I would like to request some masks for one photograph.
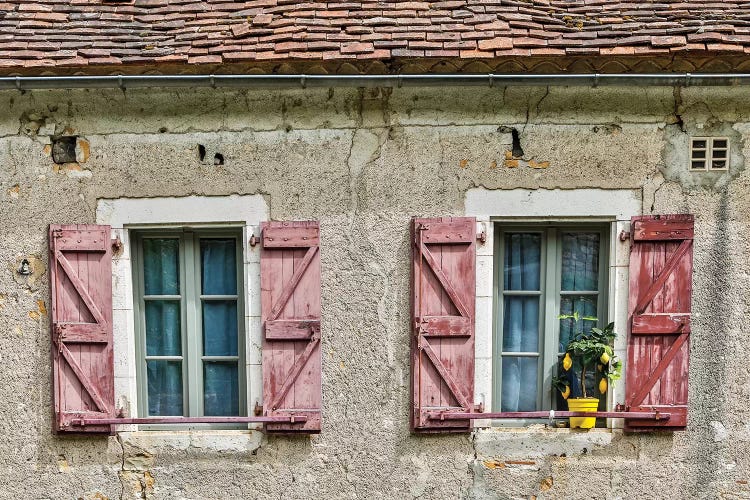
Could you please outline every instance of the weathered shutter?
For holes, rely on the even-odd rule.
[[[298,432],[315,433],[321,430],[321,340],[319,222],[266,222],[262,225],[261,276],[261,301],[263,330],[263,400],[264,414],[268,416],[291,415],[306,415],[309,419],[304,423],[266,423],[266,430],[280,432]]]
[[[670,420],[626,420],[627,427],[633,429],[654,428],[684,428],[687,423],[689,348],[689,337],[691,329],[691,301],[693,258],[693,215],[657,215],[632,218],[629,291],[628,352],[626,371],[626,411],[663,411],[671,414]]]
[[[419,432],[445,432],[468,431],[471,427],[471,420],[440,420],[428,416],[439,412],[474,412],[473,398],[474,388],[474,340],[476,257],[476,224],[474,218],[413,218],[412,223],[412,334],[411,347],[412,412],[411,425],[413,430]]]
[[[51,225],[49,234],[50,254],[51,314],[54,401],[55,409],[55,431],[61,432],[111,433],[110,425],[88,425],[82,428],[74,424],[76,419],[114,418],[114,373],[112,339],[112,258],[109,226],[91,225]]]

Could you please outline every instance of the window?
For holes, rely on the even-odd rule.
[[[493,398],[494,411],[529,411],[567,408],[559,392],[553,386],[553,378],[558,376],[558,367],[568,341],[572,336],[593,326],[607,324],[607,283],[608,227],[582,224],[520,226],[497,224],[495,228],[496,242],[495,260],[496,278],[493,372],[494,383]],[[600,376],[590,373],[586,382],[591,394],[600,394],[596,389]],[[606,396],[600,396],[600,410],[606,409]]]
[[[690,160],[691,158],[691,170],[726,170],[728,166],[729,139],[725,137],[696,137],[691,140]]]
[[[137,372],[140,416],[236,416],[245,414],[245,378],[241,257],[241,232],[185,228],[166,231],[144,231],[135,233],[133,252],[133,269],[135,288],[136,346],[138,355]]]

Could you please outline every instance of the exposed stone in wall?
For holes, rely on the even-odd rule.
[[[750,365],[741,361],[750,348],[746,329],[749,286],[750,175],[743,169],[750,115],[747,89],[683,89],[675,115],[675,92],[669,88],[553,88],[479,88],[274,91],[58,91],[0,94],[0,213],[0,359],[6,368],[0,395],[3,437],[0,447],[0,478],[6,486],[0,497],[80,498],[223,498],[260,497],[307,498],[571,498],[710,497],[750,495],[750,425],[745,404],[750,396]],[[466,191],[474,186],[493,190],[516,189],[628,188],[642,191],[645,213],[691,212],[696,215],[690,423],[686,433],[637,435],[600,431],[588,433],[537,427],[520,432],[493,430],[450,436],[413,436],[408,430],[409,268],[408,222],[411,215],[461,215]],[[117,437],[57,437],[51,433],[51,407],[48,273],[40,273],[33,287],[16,276],[20,258],[34,257],[34,273],[46,267],[48,223],[93,223],[97,200],[105,198],[233,194],[264,194],[274,219],[317,219],[321,220],[323,313],[323,433],[312,437],[267,436],[249,431],[119,433]],[[680,166],[685,131],[732,134],[737,167],[716,183],[691,179]],[[91,145],[82,175],[55,175],[47,140],[66,131]],[[514,157],[513,129],[523,153]],[[197,155],[198,143],[207,149],[202,162]]]

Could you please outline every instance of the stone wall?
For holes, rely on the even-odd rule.
[[[0,319],[0,358],[5,376],[0,388],[0,498],[529,498],[750,497],[750,421],[746,412],[750,391],[750,343],[744,323],[750,289],[749,243],[750,177],[744,170],[750,124],[747,89],[598,88],[487,88],[273,91],[161,90],[0,92]],[[694,213],[696,218],[690,418],[687,432],[628,435],[604,429],[585,433],[543,428],[479,430],[470,435],[416,436],[409,433],[409,262],[408,223],[411,215],[461,215],[469,188],[497,189],[640,189],[644,213]],[[122,432],[114,437],[59,437],[52,434],[47,233],[49,223],[95,223],[98,200],[124,197],[219,196],[233,194],[262,194],[274,219],[317,219],[321,221],[323,330],[323,432],[310,438],[266,436],[257,431]],[[713,133],[730,135],[734,168],[727,174],[687,173],[687,136]],[[50,137],[61,133],[78,136],[77,160],[54,164]],[[31,261],[34,274],[21,278],[15,271],[23,257]]]

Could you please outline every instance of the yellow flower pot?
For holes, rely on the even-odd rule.
[[[596,412],[599,404],[599,400],[595,398],[570,398],[567,400],[569,411],[576,412]],[[596,417],[569,417],[570,428],[576,428],[589,429],[594,427],[596,422]]]

